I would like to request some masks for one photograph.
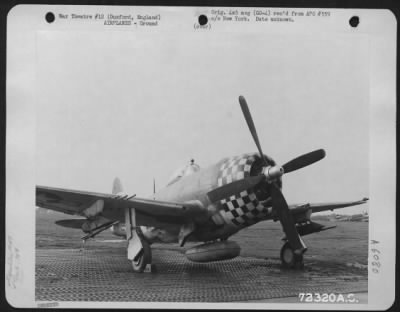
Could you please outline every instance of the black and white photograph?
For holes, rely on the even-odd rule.
[[[6,278],[7,298],[13,306],[26,307],[198,308],[303,309],[307,307],[366,310],[375,307],[389,307],[394,298],[395,228],[395,38],[396,20],[390,11],[372,10],[261,8],[46,6],[16,6],[9,15],[9,49],[17,52],[8,58],[7,137]]]

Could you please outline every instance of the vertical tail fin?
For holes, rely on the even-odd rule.
[[[117,176],[113,181],[112,194],[117,194],[123,192],[123,188],[120,180]]]

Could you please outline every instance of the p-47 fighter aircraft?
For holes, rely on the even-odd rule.
[[[281,191],[283,175],[312,164],[325,157],[325,151],[321,149],[302,155],[280,166],[271,158],[263,153],[249,109],[244,97],[240,95],[239,102],[250,131],[259,153],[250,153],[226,158],[202,170],[193,162],[176,175],[166,187],[153,194],[150,199],[140,198],[123,193],[119,179],[115,178],[112,194],[97,193],[40,186],[36,186],[36,205],[45,208],[73,215],[81,215],[83,219],[62,220],[55,222],[61,226],[80,228],[87,234],[83,239],[93,237],[102,231],[110,228],[115,235],[125,237],[127,241],[127,257],[132,263],[134,272],[143,272],[152,259],[150,245],[155,242],[178,243],[182,248],[187,241],[200,242],[201,244],[186,250],[187,259],[198,262],[206,262],[230,259],[240,255],[240,248],[236,242],[227,240],[232,235],[245,228],[261,221],[269,220],[280,221],[285,235],[280,255],[283,266],[290,268],[301,268],[303,264],[303,254],[307,249],[301,236],[332,228],[311,221],[310,217],[312,213],[362,204],[366,202],[367,198],[358,201],[333,203],[288,205]]]

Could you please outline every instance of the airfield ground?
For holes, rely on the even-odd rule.
[[[191,263],[184,255],[184,249],[177,246],[156,244],[152,245],[154,269],[152,273],[134,274],[126,258],[125,243],[106,231],[86,243],[85,249],[81,250],[82,231],[60,227],[54,224],[55,220],[71,217],[57,213],[47,213],[43,210],[37,211],[36,261],[36,301],[126,301],[213,302],[254,301],[277,302],[298,302],[298,292],[341,293],[355,293],[360,303],[366,303],[368,283],[367,259],[368,237],[368,222],[337,222],[337,228],[303,237],[309,248],[305,256],[305,269],[301,271],[284,270],[280,268],[279,254],[282,234],[280,223],[268,222],[260,223],[242,231],[231,238],[240,244],[242,248],[241,256],[232,260],[203,264]],[[332,226],[332,222],[321,222]]]

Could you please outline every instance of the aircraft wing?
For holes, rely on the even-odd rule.
[[[181,203],[167,202],[141,198],[133,197],[123,197],[112,194],[90,192],[48,187],[44,186],[36,186],[36,206],[68,214],[85,216],[85,210],[92,206],[99,200],[104,200],[103,215],[109,214],[119,216],[119,221],[123,221],[124,209],[128,207],[135,208],[139,219],[145,220],[139,224],[144,225],[154,226],[157,222],[180,223],[186,219],[190,219],[200,215],[205,214],[205,210],[197,204],[191,203]]]
[[[362,198],[364,199],[358,201],[344,202],[319,203],[310,203],[302,204],[290,205],[289,208],[292,213],[292,214],[296,214],[305,212],[311,209],[312,213],[314,213],[324,211],[331,210],[348,207],[363,204],[367,202],[369,198]]]

